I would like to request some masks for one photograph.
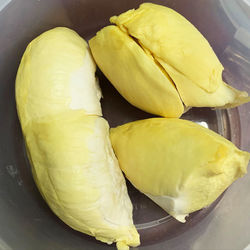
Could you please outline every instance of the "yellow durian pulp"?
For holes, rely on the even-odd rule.
[[[131,183],[138,189],[154,201],[171,215],[181,222],[185,222],[185,218],[188,214],[198,210],[210,204],[234,181],[245,174],[250,156],[248,152],[241,151],[232,143],[221,136],[210,130],[192,122],[175,118],[153,118],[144,120],[133,122],[111,129],[111,142],[121,168]]]
[[[159,5],[148,3],[144,3],[137,9],[130,10],[118,16],[114,16],[109,20],[116,25],[106,27],[99,31],[90,41],[90,48],[97,64],[110,81],[121,94],[125,98],[132,104],[137,107],[151,113],[166,117],[180,117],[184,110],[182,103],[187,107],[207,107],[228,108],[237,106],[250,101],[247,93],[236,90],[223,82],[222,77],[223,67],[207,40],[203,36],[190,22],[172,9]]]
[[[139,236],[133,224],[132,213],[132,205],[127,192],[126,183],[112,149],[109,137],[109,126],[106,120],[101,117],[101,108],[100,104],[101,92],[95,77],[95,64],[90,53],[86,42],[75,32],[66,28],[59,27],[48,31],[33,40],[27,47],[20,64],[16,80],[16,98],[18,114],[21,124],[34,179],[41,194],[55,214],[67,224],[74,229],[93,236],[97,239],[110,244],[116,241],[118,249],[127,249],[131,246],[137,246],[139,242]]]

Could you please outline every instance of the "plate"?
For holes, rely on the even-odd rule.
[[[109,17],[135,7],[144,1],[124,0],[57,0],[45,1],[9,0],[0,0],[0,127],[0,249],[9,250],[82,250],[110,249],[114,248],[99,242],[88,236],[73,230],[60,221],[50,210],[39,194],[32,178],[30,168],[24,151],[22,134],[16,112],[15,101],[15,77],[21,57],[28,43],[34,38],[46,30],[58,26],[65,26],[75,30],[86,39],[90,38],[102,27],[108,24]],[[129,191],[134,207],[134,217],[135,223],[141,235],[143,246],[138,248],[145,250],[181,250],[185,249],[192,250],[228,249],[243,250],[250,242],[250,215],[249,211],[250,203],[249,195],[250,185],[250,175],[248,174],[243,178],[237,181],[217,200],[211,206],[190,215],[186,224],[177,222],[147,198],[128,184]],[[235,27],[225,13],[220,3],[226,1],[182,0],[152,0],[151,2],[167,5],[181,13],[197,27],[208,40],[225,67],[224,76],[225,81],[236,88],[250,92],[250,52],[244,45],[250,42],[243,37],[248,37],[246,27],[242,30],[240,26]],[[241,149],[250,151],[250,103],[237,108],[228,110],[199,109],[194,108],[185,113],[182,118],[197,122],[219,133],[236,144]],[[104,116],[109,122],[112,127],[131,121],[148,118],[153,116],[137,109],[127,103],[115,90],[102,74],[98,71],[104,98],[102,102]]]

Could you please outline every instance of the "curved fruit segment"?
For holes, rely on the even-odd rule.
[[[186,107],[207,107],[228,108],[237,106],[250,101],[247,93],[239,91],[229,86],[222,81],[222,75],[223,67],[208,42],[198,30],[187,20],[182,16],[170,8],[150,3],[144,3],[137,9],[130,10],[118,16],[114,16],[109,20],[117,26],[105,28],[97,33],[95,37],[90,40],[90,47],[97,64],[103,72],[119,92],[133,105],[148,112],[166,117],[179,117],[183,111],[180,101],[181,99]],[[155,68],[160,69],[162,76],[154,72]],[[176,104],[176,113],[172,108]],[[172,88],[174,82],[176,89]],[[161,80],[163,75],[166,80]],[[120,29],[119,33],[116,27]],[[151,61],[149,67],[149,58]]]
[[[116,26],[108,26],[97,33],[97,35],[89,41],[90,47],[96,62],[100,68],[125,99],[135,106],[147,112],[163,116],[178,117],[183,113],[184,108],[181,100],[172,81],[159,64],[154,59],[151,55],[146,53],[142,47],[126,33],[122,31]]]
[[[131,183],[179,221],[185,222],[185,217],[190,213],[198,210],[210,204],[234,181],[245,174],[250,156],[248,152],[241,151],[237,148],[229,141],[212,131],[192,122],[184,120],[172,118],[154,118],[130,123],[111,129],[111,142],[121,168]]]
[[[128,249],[128,246],[136,246],[140,243],[138,234],[132,220],[132,205],[127,192],[126,183],[112,149],[109,137],[109,126],[105,119],[98,116],[101,112],[100,99],[101,93],[95,77],[95,64],[88,49],[86,42],[72,30],[65,28],[57,28],[44,33],[30,43],[25,52],[20,65],[16,81],[16,97],[18,113],[21,124],[32,169],[33,176],[41,194],[55,214],[71,227],[79,231],[93,236],[97,239],[110,244],[116,241],[118,249]]]

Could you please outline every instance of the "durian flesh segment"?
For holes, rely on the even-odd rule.
[[[90,46],[93,56],[99,67],[124,98],[128,100],[130,103],[139,108],[150,113],[171,117],[180,117],[184,110],[182,102],[174,85],[169,77],[155,61],[153,57],[145,52],[142,47],[125,32],[121,31],[117,26],[107,26],[97,33],[97,35],[89,41]]]
[[[100,97],[101,93],[95,77],[95,64],[88,49],[85,41],[72,30],[59,27],[44,33],[30,43],[25,52],[18,70],[16,82],[16,99],[19,118],[21,123],[34,178],[41,193],[51,208],[66,224],[79,231],[89,234],[106,243],[117,242],[117,247],[121,249],[129,248],[127,245],[135,246],[139,244],[139,236],[133,224],[132,217],[132,205],[127,193],[125,181],[112,150],[108,133],[109,128],[107,123],[104,119],[96,116],[101,115]]]
[[[216,56],[213,50],[207,41],[197,29],[187,20],[182,16],[173,10],[163,6],[149,3],[145,3],[135,10],[130,10],[118,16],[114,16],[110,20],[133,37],[154,56],[155,60],[162,66],[173,80],[182,99],[186,106],[202,107],[206,106],[213,107],[233,107],[250,101],[246,92],[241,92],[230,87],[222,82],[222,75],[223,67]]]
[[[153,118],[151,119],[143,120],[130,123],[111,129],[111,142],[120,166],[127,177],[135,187],[148,196],[175,218],[183,222],[185,221],[185,216],[210,204],[235,180],[245,174],[250,155],[249,153],[239,150],[229,141],[212,131],[192,122],[173,118]]]
[[[36,183],[43,197],[57,216],[74,229],[93,236],[106,243],[121,242],[127,245],[135,246],[139,244],[139,236],[133,224],[132,215],[132,205],[127,193],[126,185],[117,161],[112,150],[109,138],[109,127],[107,122],[103,118],[95,116],[87,116],[81,111],[71,111],[70,113],[49,117],[42,119],[38,122],[33,122],[29,123],[25,137],[33,174]]]
[[[28,46],[22,58],[19,68],[16,81],[16,98],[19,105],[19,113],[23,128],[30,120],[49,115],[53,115],[70,110],[84,110],[86,114],[97,115],[102,115],[100,103],[101,93],[95,77],[96,66],[92,58],[86,42],[75,32],[67,28],[59,27],[43,33],[32,41]]]

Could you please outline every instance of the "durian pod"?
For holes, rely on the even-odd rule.
[[[90,48],[97,64],[113,85],[130,103],[139,108],[151,113],[166,117],[179,117],[185,109],[181,103],[181,100],[186,107],[204,107],[227,108],[234,107],[250,101],[247,93],[239,91],[227,85],[222,79],[222,75],[223,67],[208,42],[198,30],[187,20],[172,9],[159,5],[148,3],[144,3],[136,10],[132,9],[118,16],[114,16],[109,20],[117,26],[110,26],[106,27],[97,33],[95,37],[90,40]],[[156,74],[157,69],[160,73]],[[175,111],[172,107],[176,107]]]
[[[188,214],[203,208],[209,205],[233,182],[246,173],[250,154],[240,150],[232,143],[223,137],[208,129],[189,121],[173,118],[154,118],[133,122],[111,129],[111,142],[121,168],[130,182],[139,190],[150,198],[176,219],[184,223]]]
[[[100,101],[101,93],[95,77],[95,71],[96,67],[90,53],[86,42],[75,32],[67,28],[59,27],[43,33],[29,44],[23,56],[16,79],[16,99],[18,113],[22,128],[34,180],[41,194],[51,209],[61,220],[74,229],[92,236],[101,241],[110,244],[116,241],[118,249],[127,249],[131,246],[136,246],[140,243],[139,236],[133,223],[132,214],[132,205],[127,192],[126,183],[112,149],[109,137],[109,126],[106,120],[101,117],[101,108]]]

